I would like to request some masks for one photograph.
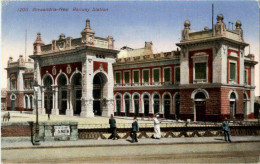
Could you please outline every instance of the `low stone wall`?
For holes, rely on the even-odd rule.
[[[31,136],[31,128],[30,123],[26,122],[21,122],[23,123],[2,123],[1,130],[1,137],[22,137],[29,136],[27,137]]]

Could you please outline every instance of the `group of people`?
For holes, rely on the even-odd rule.
[[[154,133],[152,137],[152,138],[156,139],[160,139],[161,137],[161,133],[160,126],[161,120],[157,118],[159,118],[159,114],[156,114],[156,115],[152,117],[154,124]],[[138,118],[134,117],[132,125],[131,138],[132,138],[131,142],[138,142],[137,135],[138,130],[139,132],[139,128],[138,124],[137,119]],[[230,135],[230,131],[229,124],[226,117],[225,118],[225,119],[223,123],[222,122],[222,126],[224,133],[224,137],[225,141],[227,141],[231,142]],[[113,114],[111,114],[111,116],[109,120],[110,128],[112,135],[113,140],[118,139],[116,132],[116,121],[113,116]]]
[[[153,138],[156,139],[160,139],[161,137],[160,125],[161,121],[157,118],[159,118],[159,114],[156,114],[156,115],[152,117],[154,122],[154,133]],[[132,144],[134,142],[138,142],[137,135],[138,130],[139,132],[139,126],[137,120],[137,119],[138,118],[134,117],[132,125],[131,135],[132,141],[131,139]],[[111,116],[109,120],[110,128],[111,134],[112,132],[112,139],[114,140],[118,139],[116,132],[116,121],[113,116],[113,114],[111,114]]]

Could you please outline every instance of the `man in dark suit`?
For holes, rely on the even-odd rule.
[[[135,140],[135,142],[138,142],[136,133],[139,131],[138,123],[136,117],[134,117],[134,120],[132,124],[132,134],[133,132],[132,137],[132,144]]]
[[[227,120],[227,117],[225,117],[225,119],[223,123],[222,122],[222,126],[224,131],[224,137],[226,142],[227,140],[227,138],[229,142],[231,142],[230,137],[230,131],[229,124]]]
[[[113,114],[111,114],[111,118],[109,119],[110,129],[110,130],[112,134],[113,140],[115,140],[116,136],[116,121],[113,117]]]

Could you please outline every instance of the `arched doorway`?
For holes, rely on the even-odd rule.
[[[233,119],[236,113],[236,95],[233,91],[230,95],[230,119]]]
[[[15,110],[15,102],[16,96],[13,94],[11,97],[11,110]]]
[[[206,97],[204,93],[203,92],[199,92],[195,94],[195,101],[196,117],[196,121],[206,121]]]
[[[127,93],[124,97],[125,107],[125,116],[129,116],[130,108],[130,97]]]
[[[106,97],[104,95],[107,91],[107,80],[106,76],[102,73],[98,73],[94,76],[93,81],[93,99],[94,97],[93,104],[93,111],[95,115],[101,116],[102,114],[102,109],[105,104]]]
[[[149,102],[150,104],[149,99],[149,97],[146,93],[143,97],[144,109],[144,116],[147,117],[149,116]]]
[[[153,104],[154,114],[160,113],[159,112],[160,102],[160,98],[158,94],[155,94],[153,97]]]
[[[139,106],[140,102],[139,104],[140,99],[139,101],[139,95],[134,95],[134,107],[135,113],[133,114],[137,117],[139,114]]]
[[[66,83],[67,85],[67,80],[64,74],[61,74],[58,78],[58,89],[59,95],[58,93],[59,111],[60,115],[64,115],[66,114],[67,104],[67,90]]]
[[[72,97],[71,95],[72,106],[74,113],[74,115],[80,115],[81,111],[81,105],[82,89],[82,77],[80,73],[75,73],[77,74],[74,74],[71,80],[71,89]]]
[[[119,116],[121,115],[121,97],[122,96],[118,95],[116,97],[116,115]]]
[[[175,96],[175,116],[176,120],[179,120],[180,118],[180,95],[178,92]]]
[[[171,102],[171,98],[169,94],[165,94],[164,97],[164,116],[166,119],[170,119],[170,110]]]
[[[53,104],[53,97],[52,84],[52,80],[50,76],[48,76],[44,78],[43,83],[45,88],[44,97],[44,102],[45,112],[48,114],[52,113],[51,112],[51,111]]]

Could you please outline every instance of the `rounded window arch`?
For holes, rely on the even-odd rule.
[[[230,99],[236,99],[236,95],[233,91],[230,95]]]
[[[153,108],[154,114],[155,114],[159,113],[160,109],[160,98],[159,94],[155,93],[153,96]]]
[[[178,120],[180,119],[180,94],[181,93],[177,92],[174,97],[175,100],[174,101],[175,115],[175,119]]]
[[[147,117],[149,116],[150,102],[150,97],[146,92],[143,96],[143,102],[144,116]]]
[[[206,97],[204,93],[200,92],[199,92],[195,94],[195,99],[203,99],[201,100],[206,99]]]
[[[67,84],[67,79],[65,75],[63,74],[62,74],[58,77],[57,82],[57,84],[62,86]]]
[[[120,94],[117,94],[115,98],[116,100],[116,115],[119,116],[121,115],[121,101],[122,99]]]
[[[125,112],[125,116],[129,116],[130,114],[130,105],[131,107],[130,102],[130,97],[129,93],[125,93],[124,98],[124,102]]]
[[[163,101],[164,111],[164,116],[166,119],[170,119],[171,104],[171,98],[170,93],[166,93],[166,95],[165,93],[163,97],[164,103]]]
[[[53,83],[53,81],[51,77],[49,76],[51,75],[49,75],[45,76],[45,78],[43,80],[43,85],[47,87],[50,87]]]
[[[233,119],[235,116],[237,111],[236,108],[236,101],[237,97],[235,92],[231,92],[229,99],[230,97],[230,119]]]
[[[133,97],[132,104],[133,104],[134,116],[138,117],[137,116],[139,115],[140,105],[140,97],[139,93],[135,92],[137,93],[133,93]]]

